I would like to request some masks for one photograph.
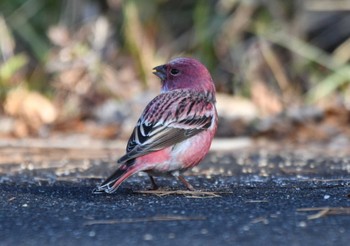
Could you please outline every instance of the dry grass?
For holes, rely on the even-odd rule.
[[[220,192],[202,191],[198,190],[194,191],[184,190],[149,190],[145,191],[135,191],[135,193],[156,195],[160,197],[172,195],[182,195],[189,198],[214,198],[221,197],[220,193],[221,194],[225,194],[232,193],[234,192]]]
[[[350,215],[350,207],[313,207],[309,208],[300,208],[296,210],[299,212],[318,212],[307,217],[309,221],[310,220],[318,219],[320,218],[331,215]]]
[[[165,215],[161,216],[157,216],[145,218],[129,218],[125,219],[105,220],[91,220],[84,222],[84,226],[99,225],[103,225],[122,224],[138,223],[151,222],[174,221],[185,221],[202,220],[206,220],[206,217],[201,217],[203,216],[197,217],[176,216],[170,216]]]

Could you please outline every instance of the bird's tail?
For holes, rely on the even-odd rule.
[[[126,180],[129,177],[139,171],[139,169],[137,166],[133,165],[135,160],[131,160],[123,164],[110,176],[99,186],[93,190],[93,194],[98,194],[106,192],[107,193],[112,193],[116,191],[122,182]]]

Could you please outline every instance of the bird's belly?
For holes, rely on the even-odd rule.
[[[205,156],[208,152],[211,144],[212,137],[210,132],[206,131],[201,133],[175,145],[162,150],[163,153],[168,153],[166,154],[170,157],[166,160],[161,160],[158,162],[154,162],[152,166],[147,171],[149,174],[157,176],[166,175],[172,175],[176,172],[183,172],[190,168],[196,166]]]
[[[184,164],[185,169],[191,168],[197,165],[205,156],[208,152],[211,144],[212,139],[212,135],[210,131],[205,131],[198,134],[174,146],[172,154],[173,158]]]

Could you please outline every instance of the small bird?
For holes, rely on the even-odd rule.
[[[197,165],[205,156],[208,152],[217,127],[218,117],[215,105],[215,87],[210,74],[204,65],[194,58],[175,58],[166,64],[155,67],[153,73],[161,79],[161,94],[155,97],[146,107],[136,125],[126,147],[126,154],[118,160],[120,167],[98,187],[92,192],[97,193],[112,193],[117,190],[121,183],[134,174],[141,171],[148,173],[154,190],[158,188],[152,176],[173,176],[183,183],[190,190],[194,190],[193,186],[180,175],[185,171]]]

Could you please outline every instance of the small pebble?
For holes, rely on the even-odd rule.
[[[143,238],[145,241],[149,241],[153,240],[153,236],[150,234],[145,234],[143,237]]]
[[[324,199],[329,199],[330,197],[330,195],[324,195]]]
[[[299,222],[298,226],[303,228],[307,226],[306,222],[302,221],[300,222]]]
[[[242,229],[245,231],[249,231],[250,229],[251,228],[247,225],[245,225],[245,227],[244,225]]]

